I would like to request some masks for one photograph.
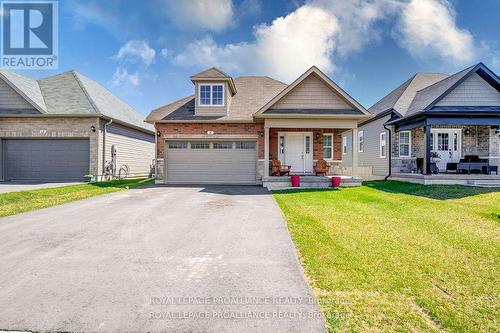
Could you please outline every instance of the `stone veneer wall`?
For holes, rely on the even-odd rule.
[[[3,118],[0,119],[0,139],[28,138],[49,138],[53,139],[62,138],[89,138],[89,143],[90,155],[89,159],[90,163],[89,169],[91,174],[97,174],[98,170],[99,122],[99,118],[87,117],[21,117]],[[92,132],[90,127],[95,126],[97,132]]]
[[[490,164],[495,165],[499,165],[499,135],[494,133],[496,131],[489,126],[433,126],[433,128],[458,128],[462,129],[462,156],[469,155],[477,155],[481,158],[486,158],[490,159]],[[399,136],[397,132],[392,131],[392,172],[411,172],[416,170],[416,157],[422,158],[425,156],[424,133],[423,127],[411,130],[411,137],[412,153],[411,158],[399,158]],[[469,130],[470,134],[465,136],[465,130]]]

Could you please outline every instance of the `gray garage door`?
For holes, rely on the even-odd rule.
[[[89,170],[89,140],[84,139],[78,140],[31,139],[29,140],[3,140],[4,144],[4,172],[6,180],[82,180],[84,175],[88,174]]]
[[[194,141],[166,141],[166,177],[167,183],[216,184],[256,184],[257,146],[255,141]]]

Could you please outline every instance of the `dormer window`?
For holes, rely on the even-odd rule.
[[[204,106],[224,106],[224,84],[199,84],[199,94],[198,98],[199,102],[199,105]]]

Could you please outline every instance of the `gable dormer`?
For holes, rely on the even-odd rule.
[[[222,116],[227,115],[227,111],[231,102],[231,98],[236,94],[236,87],[231,76],[216,68],[213,67],[190,77],[195,86],[195,116]]]

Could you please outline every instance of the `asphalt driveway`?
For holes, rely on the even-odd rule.
[[[102,331],[225,332],[323,332],[324,328],[318,307],[305,280],[280,210],[269,193],[258,187],[219,187],[195,188],[152,187],[115,193],[11,217],[0,219],[0,330]]]

